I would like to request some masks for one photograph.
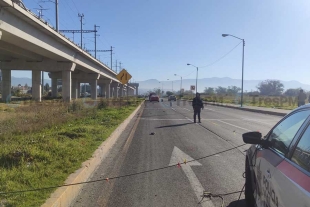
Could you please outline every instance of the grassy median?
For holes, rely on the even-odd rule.
[[[142,100],[132,100],[128,101],[106,101],[102,100],[97,102],[89,101],[80,101],[69,104],[63,103],[59,100],[55,102],[50,101],[41,103],[37,103],[25,102],[21,104],[16,104],[8,105],[4,104],[0,105],[0,192],[18,191],[23,190],[53,186],[63,184],[67,177],[76,170],[80,168],[82,163],[89,158],[101,143],[116,129],[118,125],[132,113],[141,102]],[[17,194],[0,195],[0,207],[29,207],[42,205],[45,201],[55,189]]]

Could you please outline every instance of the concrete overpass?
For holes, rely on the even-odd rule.
[[[57,97],[57,79],[62,79],[62,98],[67,101],[78,98],[80,93],[80,83],[89,83],[91,86],[91,92],[93,100],[97,98],[97,86],[100,86],[102,94],[107,98],[114,97],[123,96],[128,86],[128,95],[134,95],[134,87],[121,84],[116,78],[116,73],[109,67],[93,57],[91,54],[85,51],[76,44],[62,34],[57,32],[53,27],[43,20],[39,18],[29,10],[11,0],[0,0],[0,68],[2,72],[2,101],[10,101],[11,87],[11,70],[32,70],[32,96],[34,100],[41,101],[41,92],[42,88],[41,81],[41,71],[49,72],[49,75],[52,80],[52,96]]]

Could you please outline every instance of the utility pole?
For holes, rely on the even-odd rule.
[[[117,65],[117,61],[116,59],[116,64],[115,69],[116,67],[116,74],[117,72],[118,66]]]
[[[112,67],[112,57],[113,51],[113,47],[111,45],[111,70],[113,70]]]
[[[55,1],[55,5],[56,9],[55,7],[56,13],[56,31],[59,32],[59,23],[58,14],[59,16],[58,9],[58,0]]]
[[[120,70],[119,71],[123,70],[122,69],[122,65],[121,67],[122,63],[120,62],[119,61],[120,67],[119,65]]]
[[[49,9],[45,9],[40,5],[38,6],[41,8],[35,8],[33,9],[37,9],[39,14],[39,18],[42,19],[44,15],[43,16],[43,12],[44,10],[48,10]]]
[[[81,27],[80,31],[81,35],[81,43],[80,44],[82,49],[83,45],[83,34],[82,36],[83,32],[83,22],[84,14],[80,14],[79,12],[78,17],[80,17]]]
[[[58,0],[53,1],[51,0],[48,0],[44,1],[39,1],[42,2],[51,2],[55,4],[55,9],[56,15],[55,13],[56,20],[55,25],[56,23],[56,31],[59,32],[59,19],[58,4]]]
[[[97,34],[97,28],[101,27],[99,26],[94,25],[95,41],[95,59],[97,56],[96,57],[97,49],[96,45],[97,45],[96,41],[97,37],[96,39],[97,35],[96,32]]]

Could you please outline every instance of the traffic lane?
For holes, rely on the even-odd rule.
[[[176,146],[189,155],[195,158],[211,154],[230,147],[227,143],[211,133],[189,122],[177,113],[171,109],[154,112],[150,112],[144,111],[142,115],[148,117],[152,113],[154,116],[161,117],[161,121],[153,118],[141,120],[130,144],[127,153],[122,153],[124,144],[119,148],[114,148],[114,152],[111,153],[111,161],[102,163],[94,175],[93,179],[98,178],[100,179],[113,176],[127,174],[169,165],[173,148]],[[102,182],[86,185],[78,200],[73,206],[178,206],[196,206],[198,201],[182,168],[174,167],[159,171],[123,178],[102,183]],[[229,154],[225,155],[225,153],[199,161],[203,166],[193,166],[192,168],[205,189],[214,193],[227,193],[241,188],[244,181],[241,176],[243,169],[244,160],[241,156],[240,152],[234,150]],[[225,196],[226,203],[235,201],[238,195]],[[170,113],[165,117],[161,113]],[[214,201],[214,203],[219,205],[220,201]],[[157,102],[153,107],[159,107]],[[150,135],[151,130],[156,134]],[[168,118],[162,121],[162,117]]]
[[[201,117],[202,123],[199,125],[221,136],[222,138],[233,146],[239,145],[243,144],[242,134],[246,132],[253,131],[260,131],[264,135],[268,133],[271,127],[264,125],[260,123],[256,123],[254,124],[239,118],[236,114],[233,118],[233,114],[228,114],[225,118],[223,113],[219,113],[216,111],[208,111],[202,110]],[[175,104],[174,108],[177,112],[181,114],[185,117],[189,117],[193,115],[193,112],[188,112],[187,110],[183,110],[183,107],[177,107]],[[247,146],[239,148],[244,154],[247,149]],[[252,115],[253,117],[252,112],[248,112]]]
[[[192,191],[186,186],[180,186],[176,188],[185,194],[181,200],[177,198],[178,194],[173,195],[173,199],[168,196],[172,188],[168,181],[174,178],[164,179],[167,173],[158,171],[155,175],[151,175],[143,174],[130,177],[125,177],[118,180],[109,180],[109,182],[101,182],[89,184],[84,187],[77,200],[71,205],[76,207],[89,206],[141,206],[149,205],[158,206],[157,200],[161,200],[162,206],[165,206],[166,200],[172,200],[170,206],[192,206],[196,201]],[[140,120],[139,124],[133,139],[142,138],[151,146],[137,146],[130,143],[131,152],[122,153],[126,147],[128,132],[125,136],[123,133],[121,138],[113,149],[109,158],[101,164],[94,174],[91,180],[102,179],[115,176],[128,174],[139,171],[139,172],[147,168],[155,168],[159,166],[168,166],[169,162],[165,158],[171,156],[171,150],[165,150],[164,140],[162,146],[154,145],[152,148],[152,141],[158,134],[153,135],[149,132],[154,132],[155,129],[149,121]],[[154,108],[154,110],[148,109],[143,112],[141,117],[152,117],[162,118],[162,114],[166,113],[170,114],[169,110],[176,114],[170,109],[164,110],[156,110],[160,107],[166,109],[160,103],[155,103],[148,106]],[[125,185],[134,186],[127,191],[123,190]],[[170,125],[174,122],[166,122],[160,121],[165,126]],[[179,115],[168,120],[180,119]],[[142,135],[138,133],[142,127],[144,132]],[[153,161],[145,163],[144,160],[147,158]],[[144,198],[149,200],[143,204]],[[125,170],[119,171],[124,166]],[[167,151],[167,154],[161,153]],[[142,184],[139,180],[143,180]],[[163,194],[165,197],[161,198]],[[149,179],[149,182],[145,181]],[[167,171],[175,168],[172,168]]]
[[[236,130],[232,130],[242,134],[246,131],[259,131],[263,134],[267,134],[272,127],[282,118],[277,116],[262,114],[253,112],[241,111],[233,109],[221,107],[213,106],[207,106],[201,113],[202,120],[206,120],[211,122],[216,125],[217,124],[224,127],[231,126]],[[177,106],[175,103],[174,107],[186,116],[192,119],[193,115],[193,111],[191,106],[187,105],[185,107],[181,106]]]
[[[167,120],[143,120],[137,130],[128,154],[120,171],[120,174],[134,173],[161,167],[169,165],[172,151],[175,146],[187,154],[194,158],[205,156],[214,153],[230,148],[231,146],[213,134],[200,127],[185,120],[178,120],[183,117],[178,113],[167,115]],[[181,168],[173,167],[168,169],[140,175],[136,177],[131,177],[121,180],[116,180],[113,191],[109,200],[108,206],[190,206],[197,205],[198,200],[193,194],[187,178]],[[225,193],[235,191],[242,188],[244,180],[242,176],[244,165],[244,156],[234,149],[231,153],[218,155],[208,159],[199,161],[203,166],[193,166],[192,169],[206,190],[216,193]],[[226,197],[226,202],[234,201],[237,196],[233,195]],[[153,129],[156,134],[150,137],[149,134]],[[218,200],[214,204],[220,204]]]
[[[244,111],[241,110],[228,108],[220,106],[209,105],[205,104],[205,112],[217,112],[218,114],[217,113],[218,118],[226,119],[229,118],[234,118],[238,117],[239,119],[248,120],[255,123],[258,122],[262,124],[264,124],[268,126],[272,126],[274,122],[279,120],[283,117],[278,116],[259,113],[254,112]],[[190,102],[185,102],[179,101],[181,102],[172,102],[173,106],[183,108],[188,111],[193,111],[192,106]]]

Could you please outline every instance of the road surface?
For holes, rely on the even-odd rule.
[[[206,158],[184,164],[184,162],[214,154],[243,144],[241,134],[250,131],[260,131],[264,136],[281,117],[237,110],[214,106],[206,106],[201,115],[202,124],[193,123],[193,111],[189,103],[184,102],[172,102],[172,107],[168,101],[156,103],[146,102],[144,108],[134,119],[123,133],[108,157],[98,168],[90,180],[94,180],[132,174],[174,165],[171,167],[140,174],[95,183],[85,184],[78,198],[71,205],[75,207],[124,206],[145,206],[149,207],[170,206],[186,207],[191,206],[214,207],[221,206],[221,198],[205,199],[199,204],[203,191],[208,191],[214,194],[223,194],[240,191],[245,183],[243,178],[245,154],[248,145]],[[225,206],[234,207],[244,207],[244,197],[242,193],[241,201],[237,203],[239,193],[224,196]]]

